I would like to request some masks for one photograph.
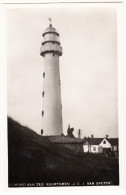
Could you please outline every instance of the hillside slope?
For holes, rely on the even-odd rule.
[[[58,146],[48,140],[48,138],[39,135],[30,129],[21,125],[15,121],[8,117],[8,155],[9,177],[9,182],[10,186],[14,183],[47,182],[80,182],[80,186],[84,181],[86,186],[87,181],[90,182],[111,182],[111,185],[118,185],[118,158],[106,157],[97,155],[87,154],[76,154],[72,151],[63,147]]]

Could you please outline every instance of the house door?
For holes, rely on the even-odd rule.
[[[108,154],[108,156],[111,152],[111,148],[103,148],[103,154]]]

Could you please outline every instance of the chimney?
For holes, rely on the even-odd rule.
[[[78,133],[78,138],[81,138],[81,130],[79,128]]]
[[[106,135],[106,139],[110,138],[108,137],[110,136]]]
[[[92,133],[91,138],[94,138],[94,135]]]

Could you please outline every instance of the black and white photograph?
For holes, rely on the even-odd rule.
[[[80,3],[46,4],[27,6],[22,5],[15,7],[10,5],[6,11],[7,39],[7,140],[8,162],[8,188],[31,187],[68,187],[81,186],[84,188],[88,186],[120,186],[120,170],[119,166],[120,150],[119,152],[120,145],[118,111],[118,61],[118,17],[117,6],[111,4],[95,6],[90,4]]]

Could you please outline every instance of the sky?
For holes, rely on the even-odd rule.
[[[102,7],[86,6],[77,3],[75,4],[66,4],[62,5],[55,4],[51,5],[49,4],[28,7],[8,8],[7,15],[7,66],[8,88],[8,115],[22,124],[27,126],[40,134],[42,123],[41,113],[42,107],[42,95],[43,81],[42,77],[43,69],[43,59],[40,55],[40,47],[43,39],[42,34],[49,25],[49,21],[48,18],[51,17],[53,26],[59,32],[61,45],[63,49],[63,54],[60,58],[61,97],[62,101],[63,131],[66,135],[68,124],[74,127],[74,135],[77,136],[78,129],[81,129],[81,137],[89,136],[92,134],[96,137],[103,137],[107,134],[111,137],[118,137],[118,108],[117,85],[117,28],[116,7]]]

